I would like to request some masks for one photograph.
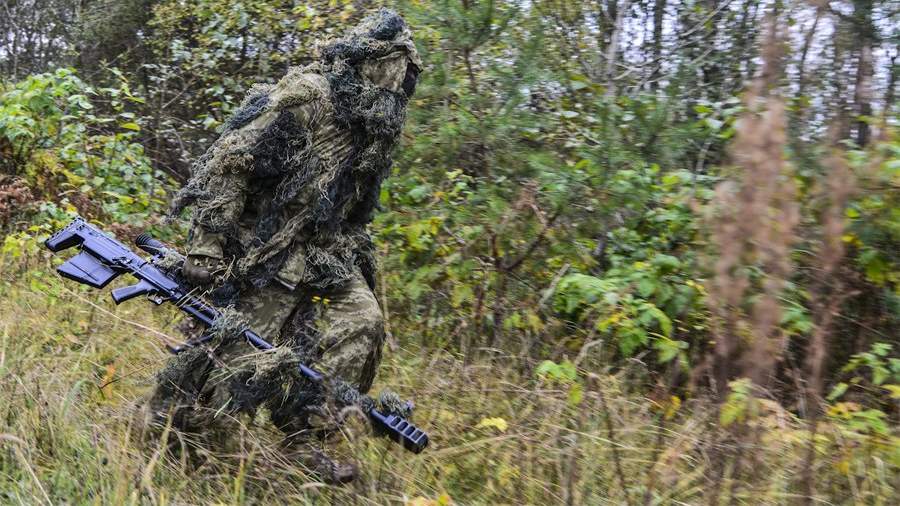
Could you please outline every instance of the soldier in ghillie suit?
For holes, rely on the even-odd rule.
[[[292,373],[299,359],[363,393],[370,390],[380,359],[384,333],[382,315],[373,291],[376,266],[372,241],[367,229],[379,199],[381,183],[392,167],[391,154],[404,124],[407,102],[414,90],[421,65],[407,25],[397,13],[384,9],[367,17],[345,36],[319,47],[316,63],[291,70],[275,85],[255,85],[226,124],[220,137],[194,165],[192,177],[174,200],[173,215],[192,205],[194,210],[183,277],[207,290],[212,303],[227,309],[221,323],[208,331],[218,334],[212,347],[191,349],[175,357],[160,374],[149,404],[150,423],[163,426],[169,420],[179,430],[198,433],[267,407],[274,423],[291,438],[328,424],[329,407],[355,403],[337,386],[326,396]],[[234,332],[245,324],[280,347],[277,352],[255,353]],[[326,480],[343,481],[345,470],[330,461],[316,470]],[[398,412],[402,408],[391,395],[382,399],[382,409]]]

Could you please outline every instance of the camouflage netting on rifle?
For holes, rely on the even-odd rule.
[[[374,400],[370,397],[361,393],[352,385],[347,382],[337,378],[333,378],[329,384],[330,394],[330,398],[332,398],[339,409],[352,406],[360,408],[363,412],[367,412],[376,407]]]
[[[167,274],[172,275],[172,273],[181,269],[185,259],[184,256],[175,250],[167,248],[163,252],[162,257],[155,261],[154,265],[166,272]]]
[[[235,412],[251,412],[264,405],[274,409],[290,404],[292,410],[296,411],[305,404],[322,402],[321,389],[298,371],[300,363],[311,364],[315,362],[315,341],[308,346],[281,346],[265,351],[255,351],[240,334],[248,327],[247,322],[240,312],[231,308],[220,310],[221,316],[208,330],[213,336],[212,344],[227,361],[227,366],[219,369],[210,376],[210,384],[222,392],[227,392],[229,408]]]
[[[405,418],[411,417],[412,413],[412,409],[411,405],[404,401],[402,399],[397,393],[387,389],[380,392],[378,401],[381,409],[384,413],[395,414]]]
[[[329,384],[330,393],[338,408],[343,408],[352,406],[359,407],[365,414],[375,408],[386,414],[393,414],[408,418],[412,415],[411,406],[407,403],[396,393],[387,389],[380,391],[377,401],[368,395],[362,394],[352,385],[340,379],[332,379]]]
[[[297,422],[309,415],[341,417],[340,413],[347,408],[359,408],[364,414],[376,408],[386,414],[394,414],[405,417],[411,417],[411,407],[394,392],[387,390],[382,391],[377,400],[360,392],[354,385],[339,378],[330,378],[325,385],[316,384],[299,374],[297,367],[303,360],[295,351],[285,347],[268,352],[248,355],[232,364],[228,371],[219,373],[210,380],[228,382],[229,409],[239,412],[251,412],[261,406],[269,407],[276,423],[290,422],[296,427]],[[325,405],[331,406],[336,411],[330,411]]]
[[[155,394],[162,399],[179,398],[186,393],[193,394],[192,378],[186,377],[194,374],[201,375],[209,362],[208,353],[204,348],[197,347],[188,349],[170,358],[163,369],[157,375],[157,382],[158,388],[164,390]]]
[[[214,343],[223,343],[236,338],[242,338],[242,333],[250,327],[246,318],[238,311],[229,307],[220,310],[220,315],[208,329],[207,333],[211,335]]]

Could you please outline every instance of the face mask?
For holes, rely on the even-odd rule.
[[[367,80],[378,87],[396,92],[400,91],[407,72],[408,60],[404,52],[395,52],[377,59],[364,61],[360,65],[360,74]]]

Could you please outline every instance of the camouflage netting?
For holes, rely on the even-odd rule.
[[[307,398],[316,394],[318,388],[303,378],[298,371],[299,358],[290,348],[277,348],[270,351],[248,354],[232,362],[227,369],[217,371],[220,377],[213,377],[212,381],[225,382],[229,385],[227,390],[230,394],[229,409],[235,412],[252,412],[260,406],[273,402],[277,405],[281,400]],[[307,391],[304,396],[300,391],[301,389]]]
[[[330,395],[338,408],[343,408],[353,406],[359,407],[363,412],[367,412],[376,407],[375,402],[368,396],[361,393],[354,387],[345,381],[338,379],[333,379],[329,385]]]
[[[239,108],[226,123],[224,129],[226,131],[236,130],[248,124],[262,114],[266,109],[269,104],[270,100],[269,94],[273,87],[269,85],[264,85],[256,84],[248,91],[244,100]]]
[[[230,307],[227,307],[220,310],[220,315],[213,324],[207,331],[213,338],[213,342],[223,343],[238,338],[242,338],[242,333],[250,327],[246,319],[241,313]]]
[[[412,406],[401,398],[397,393],[390,390],[383,390],[379,395],[378,403],[382,411],[386,413],[398,415],[407,418],[411,417],[412,413]]]
[[[154,265],[171,275],[173,272],[180,271],[185,259],[180,253],[167,247],[163,252],[163,256],[159,260],[154,261]]]
[[[368,395],[362,394],[352,385],[340,379],[333,379],[328,386],[330,395],[338,408],[352,407],[359,407],[365,414],[372,409],[377,409],[386,414],[393,414],[408,418],[412,413],[412,407],[396,393],[387,389],[380,391],[377,401]]]
[[[324,410],[326,396],[339,407],[360,406],[364,412],[379,404],[383,410],[400,414],[409,411],[396,395],[383,394],[378,402],[356,391],[349,382],[336,378],[323,388],[302,377],[296,369],[299,362],[314,365],[321,355],[313,294],[337,291],[358,280],[360,270],[371,292],[375,274],[375,249],[367,229],[378,204],[381,186],[392,165],[391,152],[399,138],[420,65],[407,25],[396,13],[383,9],[366,19],[346,36],[322,45],[319,63],[292,69],[276,85],[257,85],[250,89],[240,107],[224,125],[220,137],[194,165],[192,178],[173,200],[172,217],[187,207],[194,207],[189,245],[196,256],[222,257],[235,266],[233,275],[211,287],[210,298],[218,307],[238,306],[260,290],[288,286],[291,300],[305,300],[295,310],[278,349],[262,353],[243,349],[234,339],[248,324],[236,310],[225,310],[216,325],[207,330],[216,338],[211,342],[222,359],[197,382],[197,402],[228,414],[252,412],[262,406],[270,409],[273,422],[285,431],[303,430],[306,421]],[[182,385],[193,379],[193,369],[211,368],[208,351],[191,349],[160,374],[159,384]],[[291,283],[285,282],[284,271],[295,262],[301,265]],[[373,339],[371,343],[380,353],[381,339]],[[362,388],[370,387],[371,377]]]
[[[237,284],[268,285],[300,243],[306,248],[306,271],[301,282],[321,290],[344,285],[358,266],[371,284],[375,278],[373,248],[366,228],[377,206],[382,180],[390,173],[392,150],[400,134],[405,117],[408,98],[414,88],[419,64],[407,25],[396,13],[383,9],[365,19],[345,37],[328,43],[321,50],[321,62],[299,69],[292,69],[278,85],[253,86],[240,108],[225,125],[222,136],[195,165],[192,179],[174,200],[173,215],[193,204],[195,226],[223,236],[225,254],[238,259]],[[307,107],[306,116],[317,117],[322,101],[329,100],[338,126],[350,132],[348,155],[340,159],[321,159],[306,123],[296,117],[297,107]],[[380,88],[361,76],[358,64],[400,51],[407,55],[409,61],[402,91]],[[243,231],[248,206],[254,210],[253,236],[248,239]],[[263,129],[253,127],[266,115],[275,117]],[[289,213],[282,212],[293,203],[302,203]]]

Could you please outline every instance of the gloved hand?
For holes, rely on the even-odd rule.
[[[185,261],[182,270],[182,274],[186,280],[194,284],[201,285],[205,285],[210,283],[214,280],[214,276],[222,271],[224,267],[222,260],[206,256],[194,255],[189,255]]]

